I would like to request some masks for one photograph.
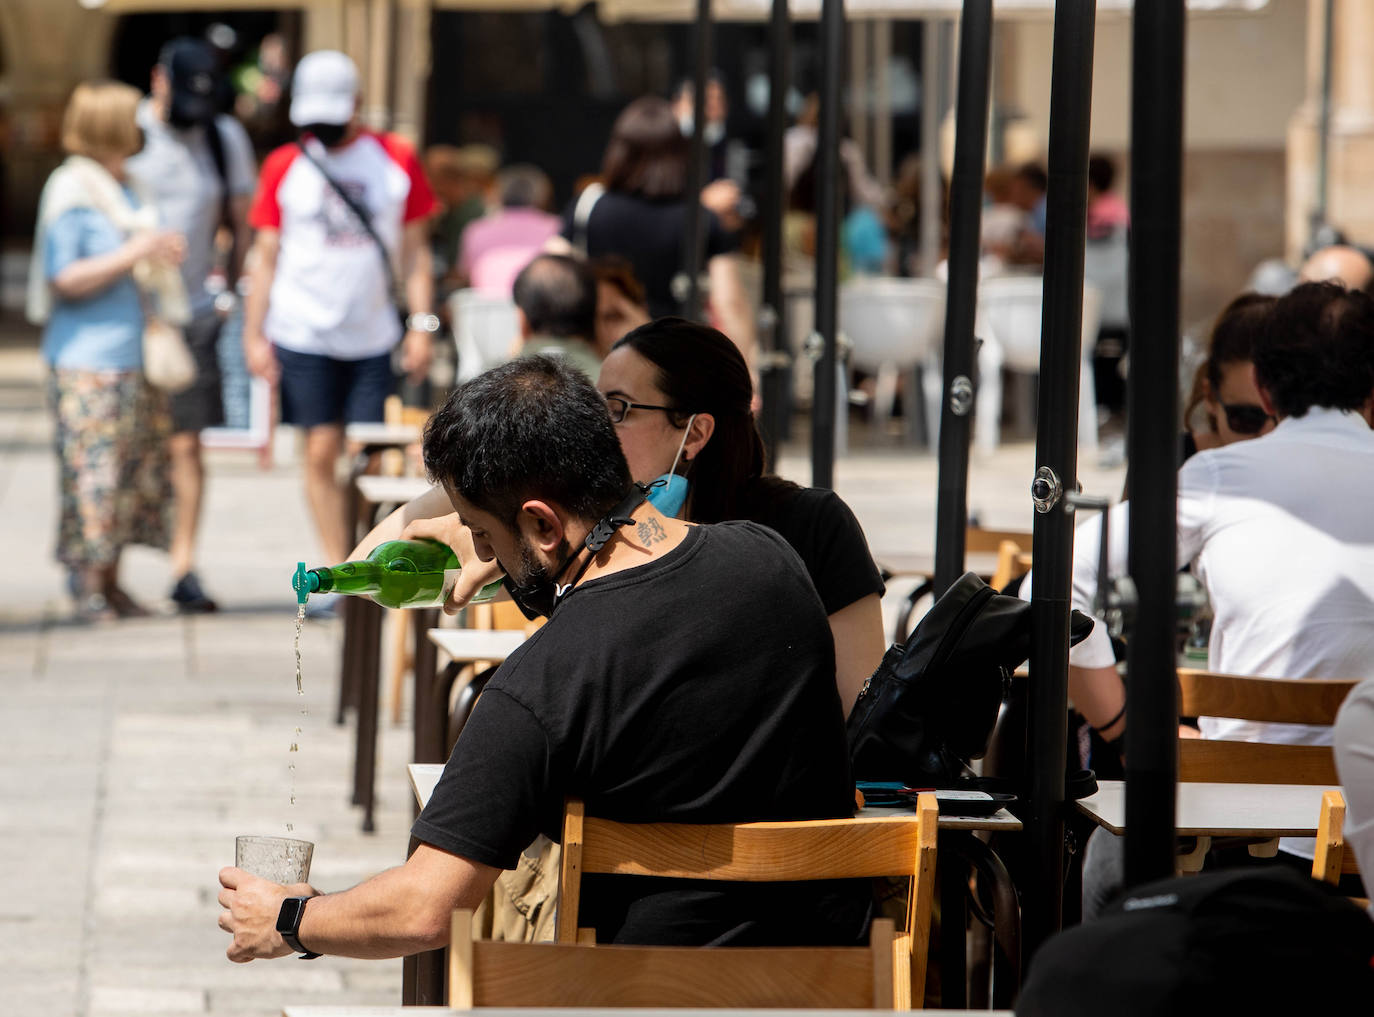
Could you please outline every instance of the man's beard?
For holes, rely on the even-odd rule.
[[[522,539],[519,546],[519,559],[514,569],[506,569],[514,585],[522,587],[551,584],[548,564],[539,559],[531,542]],[[555,560],[561,563],[565,561],[570,551],[570,544],[565,539],[560,542],[554,556]]]

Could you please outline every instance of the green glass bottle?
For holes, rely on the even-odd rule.
[[[460,566],[452,548],[433,540],[393,540],[378,545],[365,560],[342,563],[336,566],[306,569],[304,563],[299,563],[293,580],[298,602],[303,605],[311,593],[334,593],[369,596],[377,603],[388,608],[404,608],[442,606],[446,602],[459,575]],[[490,601],[501,590],[501,582],[497,581],[486,586],[473,598],[473,602]]]

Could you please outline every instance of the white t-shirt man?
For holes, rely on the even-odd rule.
[[[1312,406],[1303,417],[1285,417],[1269,435],[1196,454],[1179,471],[1177,562],[1191,567],[1205,585],[1214,614],[1208,657],[1209,671],[1270,677],[1360,678],[1374,675],[1374,434],[1361,414]],[[1330,727],[1199,718],[1204,737],[1297,744],[1331,744]],[[1094,517],[1075,532],[1073,605],[1088,610],[1097,584],[1100,520]],[[1129,505],[1114,507],[1109,518],[1111,574],[1125,574]],[[1070,652],[1070,663],[1095,668],[1112,662],[1110,648],[1099,624],[1090,638]]]
[[[253,228],[280,230],[279,249],[263,332],[273,344],[292,351],[358,361],[388,352],[403,334],[378,245],[318,168],[293,142],[276,150],[263,163],[259,189],[248,218]],[[393,135],[365,132],[340,149],[327,149],[312,137],[305,140],[311,154],[346,193],[370,212],[372,227],[385,245],[393,267],[397,263],[404,225],[431,215],[437,204],[415,153],[405,141]]]

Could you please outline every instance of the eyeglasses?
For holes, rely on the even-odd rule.
[[[1238,434],[1251,435],[1258,434],[1274,417],[1260,406],[1249,404],[1222,404],[1228,426],[1234,432]]]
[[[677,412],[676,408],[667,406],[635,403],[619,397],[605,396],[604,398],[609,412],[611,421],[617,424],[623,422],[631,409],[659,410],[670,413]]]

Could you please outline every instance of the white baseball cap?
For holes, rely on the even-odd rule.
[[[354,63],[345,53],[329,50],[308,53],[297,63],[292,82],[292,97],[289,114],[290,121],[297,127],[318,124],[344,125],[354,116],[358,91],[358,72]]]

